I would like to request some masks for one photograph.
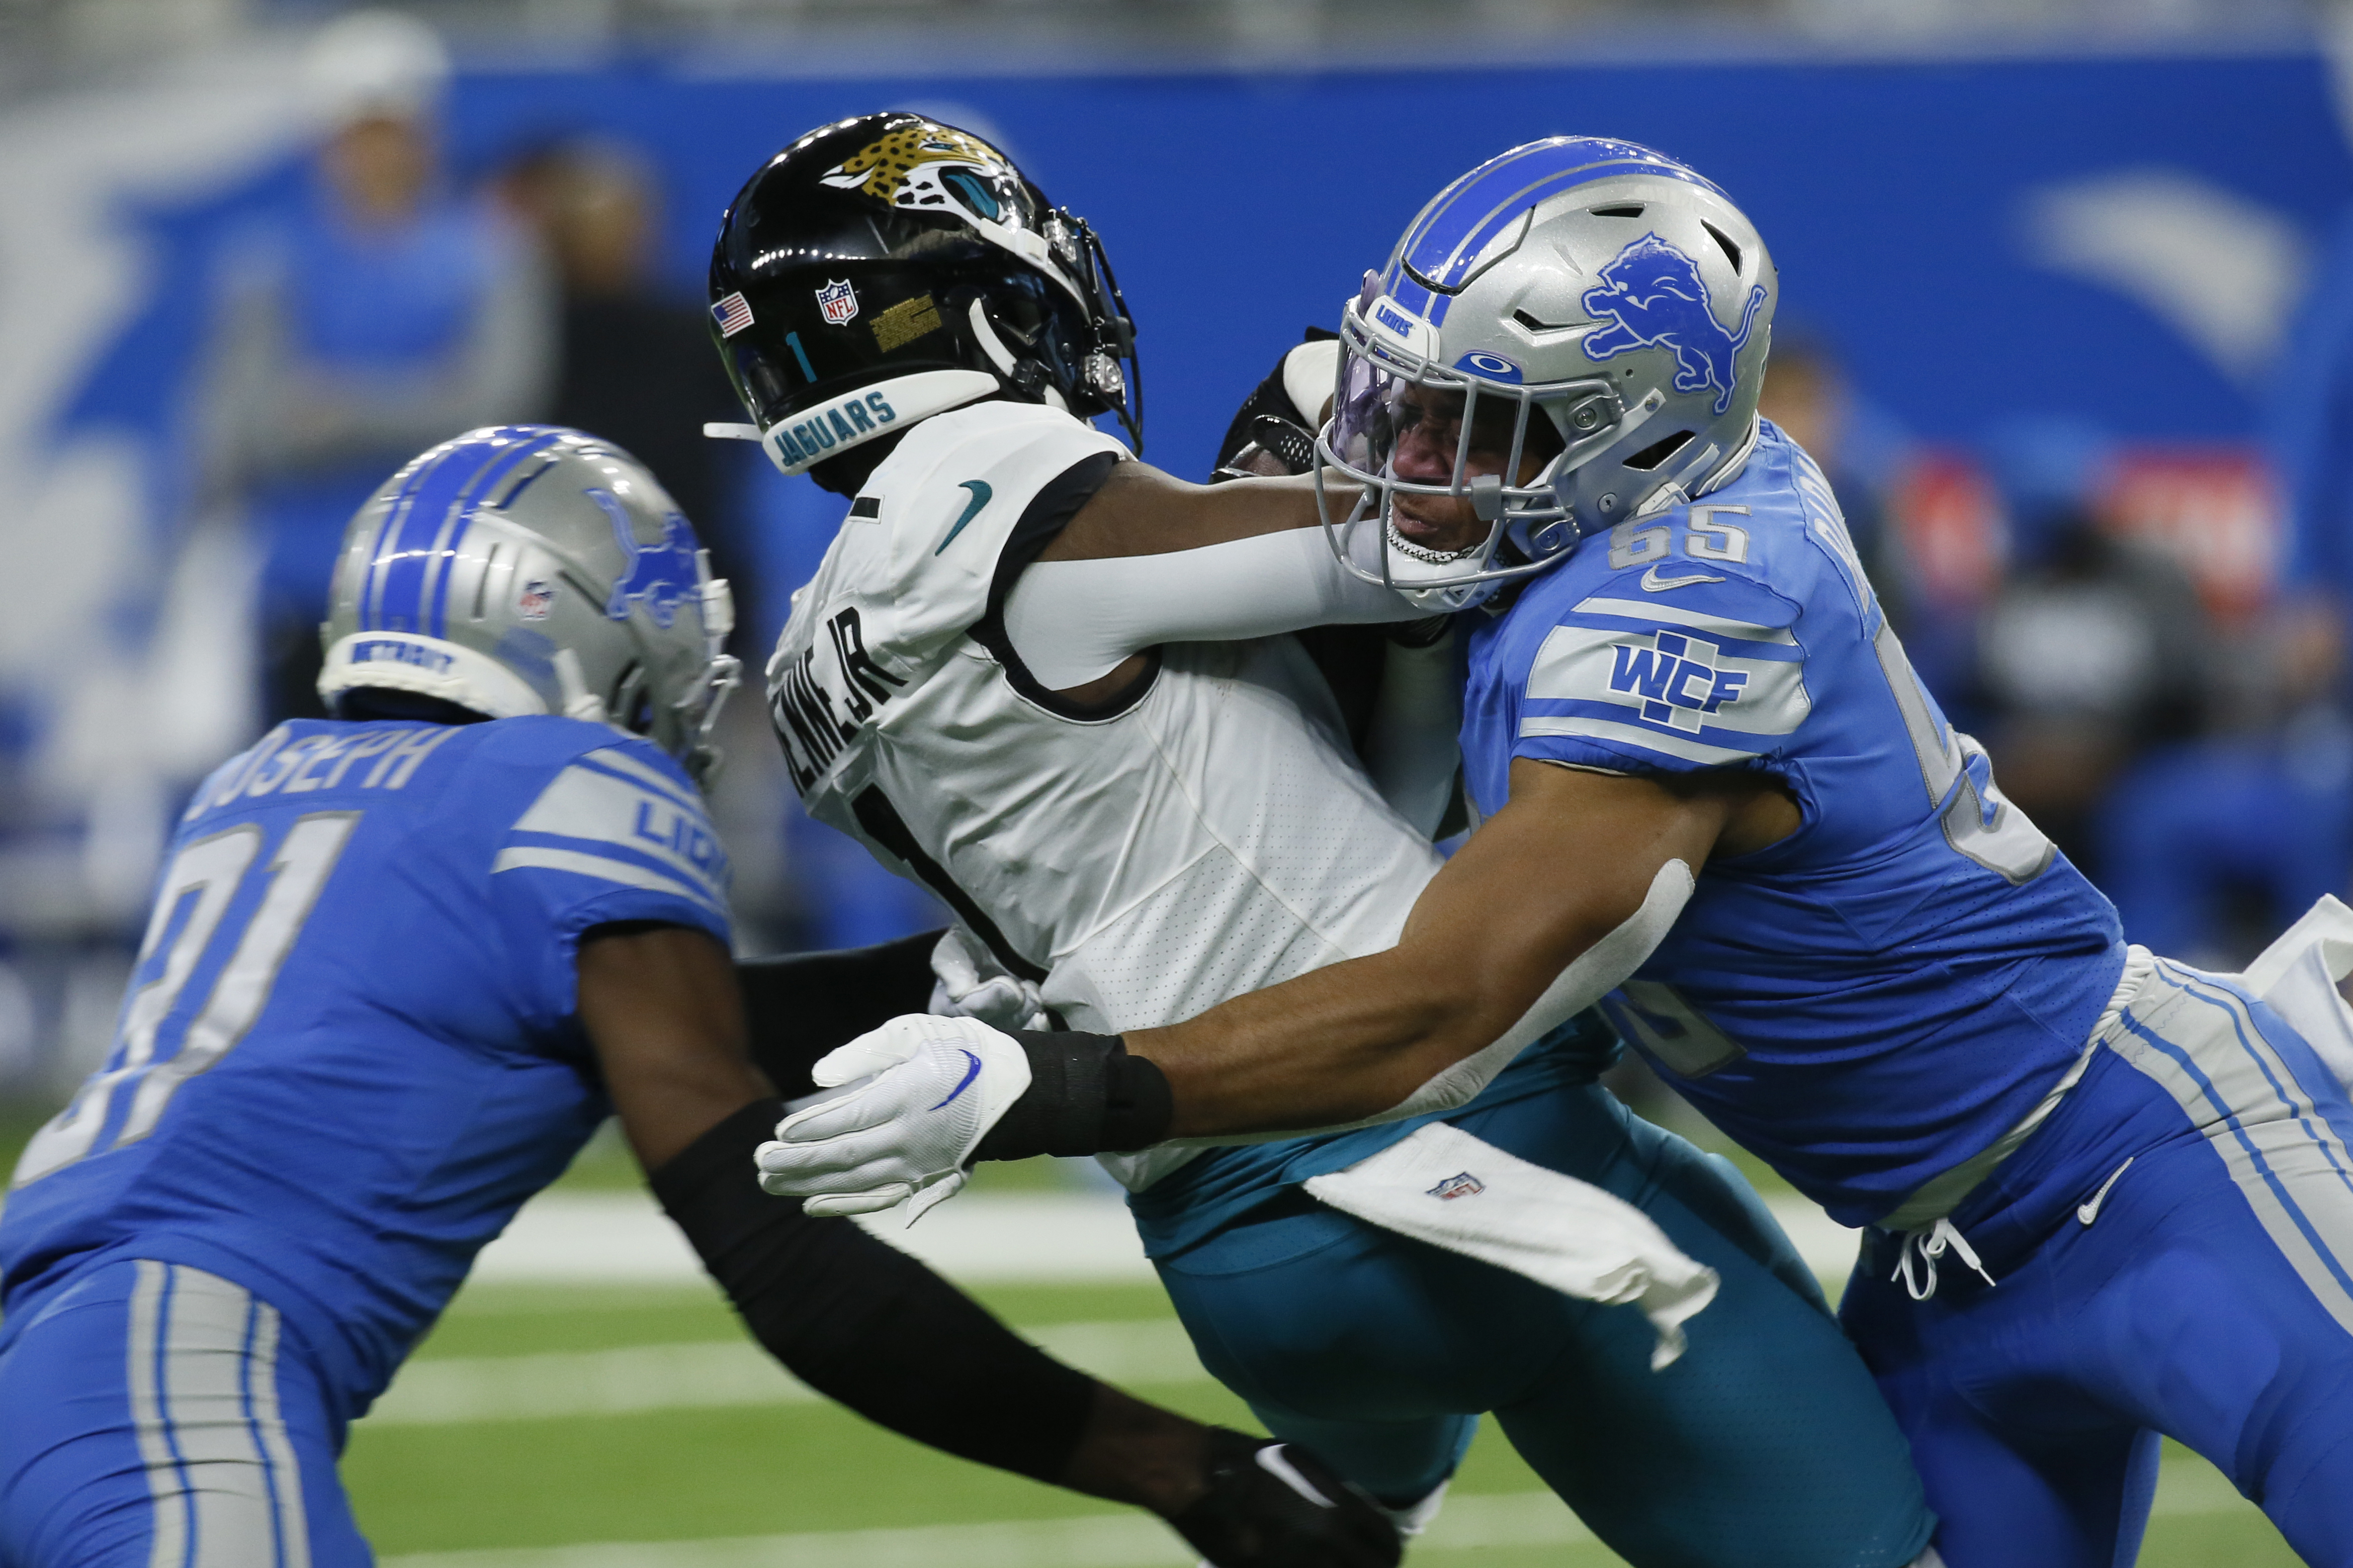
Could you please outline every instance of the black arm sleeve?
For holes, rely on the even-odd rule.
[[[1060,1479],[1085,1429],[1097,1384],[1020,1339],[934,1273],[845,1220],[809,1218],[795,1201],[768,1197],[755,1184],[752,1153],[782,1113],[779,1101],[760,1100],[722,1121],[649,1177],[655,1194],[726,1292],[754,1338],[803,1382],[881,1426],[949,1453],[1050,1483]]]
[[[736,971],[744,1000],[750,1057],[782,1097],[790,1100],[815,1091],[808,1070],[823,1055],[898,1016],[928,1010],[934,982],[930,955],[943,932],[934,931],[864,948],[801,953],[739,962]]]

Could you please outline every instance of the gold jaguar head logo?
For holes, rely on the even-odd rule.
[[[971,134],[929,121],[916,121],[887,133],[819,177],[822,184],[838,189],[855,190],[898,207],[918,210],[955,207],[985,219],[997,222],[1020,177],[1005,155]]]

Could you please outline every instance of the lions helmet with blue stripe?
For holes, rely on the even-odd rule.
[[[708,426],[710,433],[757,438],[779,469],[842,487],[829,460],[941,412],[997,396],[1059,406],[1082,418],[1114,414],[1140,452],[1143,408],[1134,326],[1101,244],[1085,220],[1053,205],[1006,155],[979,136],[909,111],[858,116],[809,132],[770,159],[740,190],[723,219],[711,260],[709,288],[712,335],[752,426]]]
[[[1778,289],[1776,269],[1757,232],[1719,188],[1680,163],[1632,142],[1558,136],[1514,148],[1454,181],[1425,207],[1345,313],[1338,387],[1318,446],[1324,461],[1362,489],[1318,488],[1324,517],[1343,562],[1433,611],[1469,607],[1511,581],[1555,564],[1584,536],[1655,514],[1720,487],[1739,473],[1757,440],[1757,412]],[[1472,508],[1486,534],[1467,548],[1430,549],[1400,534],[1395,507],[1399,498],[1437,497]],[[1395,470],[1399,437],[1434,408],[1457,423],[1451,475],[1403,478]],[[1358,550],[1353,534],[1378,528],[1378,549]],[[1474,436],[1490,460],[1472,463]]]
[[[574,429],[523,426],[480,428],[431,448],[401,469],[360,507],[347,528],[322,631],[326,658],[318,689],[332,712],[348,717],[370,707],[369,692],[429,699],[490,719],[554,713],[606,723],[649,738],[702,782],[717,769],[712,733],[725,695],[738,680],[737,661],[722,651],[733,622],[728,584],[713,577],[692,527],[649,472],[615,446]]]

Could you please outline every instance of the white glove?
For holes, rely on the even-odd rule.
[[[762,1188],[773,1195],[803,1197],[805,1213],[819,1217],[878,1212],[912,1197],[907,1224],[959,1190],[969,1178],[965,1167],[980,1141],[1031,1084],[1029,1058],[1018,1043],[976,1019],[907,1014],[826,1055],[811,1070],[815,1083],[830,1089],[872,1076],[851,1092],[786,1116],[754,1154]]]
[[[931,956],[935,980],[928,1008],[934,1016],[973,1017],[1001,1030],[1042,1029],[1050,1026],[1038,984],[1012,976],[984,946],[955,925],[944,931]]]

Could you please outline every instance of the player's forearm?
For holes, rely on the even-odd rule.
[[[1444,867],[1419,896],[1396,947],[1238,998],[1174,1027],[1127,1034],[1128,1050],[1154,1063],[1169,1080],[1172,1137],[1192,1137],[1328,1126],[1381,1117],[1443,1074],[1510,1036],[1540,998],[1588,1005],[1621,982],[1658,943],[1682,906],[1722,817],[1716,805],[1677,805],[1648,784],[1531,765],[1514,775],[1514,798]]]
[[[1242,479],[1215,486],[1194,485],[1141,463],[1123,462],[1040,555],[1039,560],[1080,560],[1162,554],[1275,532],[1318,526],[1323,519],[1313,476]],[[1325,474],[1326,503],[1343,516],[1353,506],[1357,493],[1354,486],[1337,485]]]
[[[1293,478],[1255,479],[1212,487],[1191,484],[1142,463],[1122,463],[1040,555],[1040,560],[1076,560],[1159,554],[1317,524],[1320,520],[1312,479]]]
[[[929,1268],[844,1220],[818,1220],[761,1194],[753,1181],[749,1151],[765,1133],[782,1107],[766,1099],[725,1120],[651,1176],[653,1190],[764,1348],[804,1383],[880,1426],[945,1452],[1094,1496],[1145,1507],[1186,1530],[1199,1526],[1220,1436],[1233,1436],[1134,1398],[1046,1355]]]
[[[751,1152],[771,1129],[782,1107],[770,1100],[743,1109],[652,1174],[654,1191],[764,1348],[809,1385],[893,1431],[946,1451],[1042,1480],[1062,1482],[1096,1408],[1095,1382],[1028,1344],[916,1261],[843,1221],[813,1219],[763,1194],[754,1183]]]
[[[1032,676],[1050,689],[1067,690],[1102,678],[1131,655],[1163,644],[1255,638],[1316,626],[1392,622],[1408,613],[1398,595],[1349,572],[1335,560],[1321,534],[1293,531],[1165,554],[1123,558],[1037,562],[1025,570],[1004,606],[1006,633]]]
[[[1506,1033],[1582,944],[1546,972],[1544,963],[1504,964],[1451,952],[1401,948],[1319,970],[1277,987],[1247,994],[1176,1026],[1126,1033],[1128,1050],[1153,1062],[1167,1079],[1174,1106],[1168,1136],[1187,1138],[1327,1127],[1377,1118],[1403,1103],[1430,1080]]]
[[[872,946],[738,961],[734,970],[743,998],[747,1042],[752,1060],[785,1099],[794,1099],[813,1091],[810,1067],[829,1051],[901,1015],[927,1010],[934,981],[931,956],[943,932],[933,931]]]

